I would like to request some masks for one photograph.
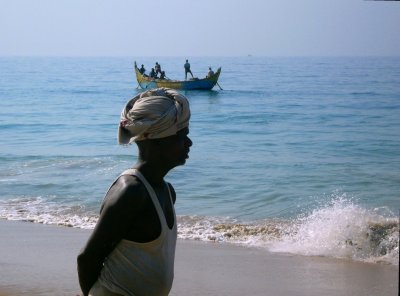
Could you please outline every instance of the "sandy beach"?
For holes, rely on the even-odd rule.
[[[297,256],[273,253],[258,249],[232,245],[179,240],[177,246],[174,284],[171,292],[171,296],[196,295],[228,295],[232,296],[247,295],[311,295],[344,295],[363,296],[370,295],[391,296],[398,295],[398,266],[364,263],[328,258]],[[76,255],[84,244],[91,231],[87,230],[22,222],[0,220],[0,295],[76,295],[80,294],[76,270]]]

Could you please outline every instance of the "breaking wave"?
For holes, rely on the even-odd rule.
[[[178,216],[178,238],[183,239],[210,241],[220,243],[231,243],[267,249],[272,252],[281,252],[297,254],[308,256],[321,256],[350,259],[360,261],[398,265],[399,259],[399,219],[386,208],[365,209],[343,196],[334,198],[327,203],[307,213],[291,219],[267,219],[254,222],[242,222],[235,219],[216,217],[194,216]],[[53,203],[41,197],[35,198],[21,198],[4,201],[0,201],[0,219],[17,220],[47,224],[52,224],[85,229],[93,229],[98,217],[96,213],[80,206]]]
[[[205,241],[228,242],[250,246],[265,248],[273,252],[281,252],[313,256],[323,256],[378,263],[378,262],[398,265],[399,259],[399,220],[389,210],[382,208],[367,210],[355,204],[350,200],[340,197],[332,200],[327,204],[316,209],[309,213],[290,220],[272,219],[264,220],[253,223],[239,223],[234,220],[216,218],[193,216],[181,217],[179,227],[179,237],[185,239],[192,239]]]

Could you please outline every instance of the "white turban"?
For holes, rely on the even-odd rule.
[[[181,129],[188,127],[189,123],[190,115],[189,103],[186,97],[174,90],[166,88],[159,88],[146,91],[136,96],[126,104],[121,113],[120,124],[118,130],[118,144],[129,144],[135,141],[139,141],[147,139],[153,139],[162,138],[174,135]]]

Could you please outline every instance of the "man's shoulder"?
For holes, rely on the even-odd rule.
[[[141,183],[137,177],[132,175],[121,175],[112,186],[108,192],[104,201],[106,204],[113,205],[130,204],[133,202],[139,202],[146,197],[147,193],[145,186]]]
[[[119,189],[123,195],[129,194],[141,194],[146,193],[146,189],[142,182],[139,179],[139,178],[134,175],[126,174],[122,174],[117,180],[115,184]]]

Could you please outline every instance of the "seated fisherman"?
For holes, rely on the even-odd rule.
[[[139,67],[139,72],[143,75],[145,72],[146,71],[143,64],[142,64],[140,69]]]
[[[214,75],[215,74],[211,67],[209,67],[209,70],[207,75],[206,78],[208,78]]]
[[[157,74],[154,69],[155,68],[152,68],[150,73],[150,77],[153,78],[157,78]]]
[[[165,79],[165,71],[161,71],[161,75],[160,75],[159,79]]]

